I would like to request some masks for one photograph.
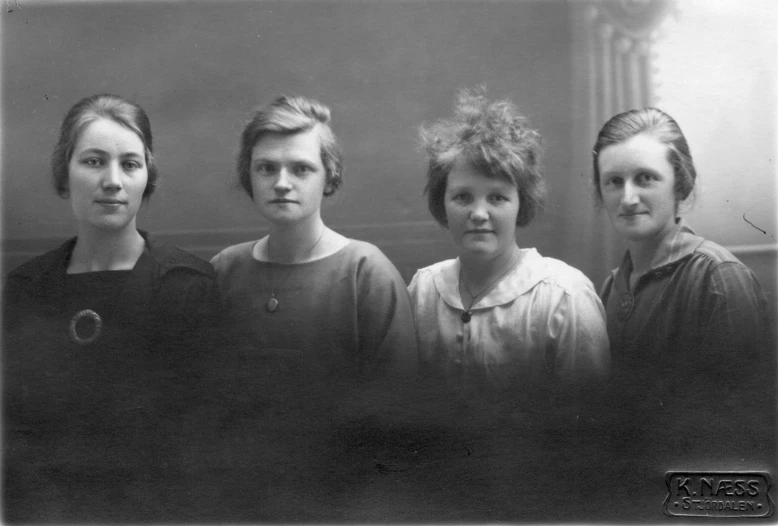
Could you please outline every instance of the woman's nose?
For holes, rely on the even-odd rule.
[[[118,163],[110,162],[107,166],[103,174],[102,183],[103,188],[115,190],[121,189],[122,185],[122,179],[121,168]]]
[[[470,212],[470,217],[472,221],[477,222],[482,222],[487,220],[489,216],[487,208],[486,203],[479,201],[474,202]]]
[[[638,187],[631,182],[628,181],[624,183],[623,191],[621,199],[621,204],[625,206],[632,206],[638,204],[639,200],[639,191]]]
[[[288,172],[285,168],[281,168],[278,173],[278,174],[274,183],[274,188],[280,191],[287,191],[291,189],[291,183]]]

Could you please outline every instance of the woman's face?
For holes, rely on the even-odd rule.
[[[68,167],[69,198],[79,227],[107,231],[135,228],[136,215],[142,201],[148,178],[144,144],[135,132],[110,119],[101,118],[86,125],[76,143]]]
[[[600,151],[598,158],[600,177],[600,188],[605,208],[615,229],[629,241],[642,242],[660,239],[669,232],[675,223],[676,211],[675,180],[673,168],[668,160],[668,147],[649,134],[639,134],[622,143],[611,145]]]
[[[320,216],[321,203],[326,186],[327,188],[325,169],[322,162],[319,130],[315,127],[310,130],[289,135],[272,133],[267,133],[262,136],[252,150],[250,170],[254,200],[261,214],[270,221],[276,224],[293,224]]]
[[[488,177],[467,163],[457,163],[448,176],[445,197],[445,208],[448,226],[454,241],[462,254],[479,258],[490,259],[500,254],[515,243],[516,220],[520,207],[519,195],[516,187],[505,179]]]

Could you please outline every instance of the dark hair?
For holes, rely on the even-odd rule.
[[[155,191],[158,174],[156,164],[153,156],[152,135],[150,123],[146,113],[141,107],[118,96],[110,94],[98,94],[82,99],[69,109],[63,120],[58,141],[54,149],[51,160],[53,182],[58,195],[66,199],[69,195],[69,164],[77,142],[86,126],[100,118],[112,120],[137,134],[144,146],[147,171],[147,183],[143,193],[143,199],[147,198]]]
[[[265,133],[293,134],[308,131],[318,126],[321,148],[321,158],[325,171],[326,183],[324,196],[330,196],[341,186],[343,169],[342,154],[335,136],[330,126],[330,109],[325,105],[315,100],[299,96],[294,97],[282,95],[269,104],[254,111],[242,133],[236,161],[236,168],[239,184],[253,200],[250,169],[252,150]]]
[[[505,178],[517,187],[520,206],[515,225],[522,226],[529,225],[542,207],[546,194],[546,185],[541,169],[541,138],[539,133],[529,127],[527,120],[510,100],[490,102],[485,96],[485,90],[481,88],[473,92],[462,89],[458,95],[453,119],[439,121],[428,127],[422,127],[420,134],[422,145],[429,159],[425,192],[428,198],[428,207],[433,217],[444,227],[448,224],[445,209],[445,194],[448,176],[457,162],[466,162],[488,177]]]
[[[609,146],[622,143],[639,134],[646,134],[656,138],[660,143],[665,144],[668,148],[667,158],[673,169],[676,203],[685,200],[693,191],[697,174],[686,138],[675,120],[660,109],[650,108],[634,109],[620,113],[612,117],[604,124],[597,137],[593,150],[593,181],[598,202],[602,203],[602,195],[600,187],[600,175],[598,163],[598,156],[603,149]]]

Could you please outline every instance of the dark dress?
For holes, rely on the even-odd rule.
[[[66,270],[76,239],[71,239],[55,250],[31,260],[10,273],[4,291],[4,518],[11,522],[152,521],[188,518],[187,478],[198,472],[198,437],[203,435],[204,374],[213,364],[211,340],[218,322],[220,300],[211,265],[179,249],[159,244],[142,232],[147,248],[131,271],[112,271],[67,275]]]
[[[775,338],[770,305],[753,272],[723,247],[699,237],[681,220],[667,243],[660,247],[656,265],[638,279],[633,289],[628,284],[633,265],[629,253],[606,281],[600,294],[606,310],[613,365],[613,382],[606,410],[612,439],[612,465],[623,462],[623,471],[635,477],[636,483],[616,485],[641,496],[661,500],[666,493],[664,473],[671,470],[772,471],[775,465]],[[641,489],[640,484],[648,484],[653,490]]]

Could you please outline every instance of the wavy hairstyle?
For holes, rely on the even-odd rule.
[[[304,97],[282,95],[269,104],[259,108],[253,112],[241,135],[240,143],[236,161],[236,168],[239,186],[253,199],[250,168],[252,151],[265,133],[293,134],[308,131],[317,126],[319,133],[321,148],[321,158],[325,171],[326,183],[324,196],[331,196],[342,185],[343,165],[342,155],[337,139],[330,126],[330,109],[325,105],[315,100]]]
[[[421,143],[428,157],[427,183],[424,190],[427,196],[430,213],[443,227],[448,225],[445,209],[445,195],[448,176],[458,161],[468,163],[487,177],[503,178],[515,185],[518,191],[520,207],[515,225],[525,226],[531,223],[543,206],[546,194],[546,186],[541,167],[542,139],[538,132],[530,128],[527,120],[510,100],[490,101],[486,98],[484,87],[474,91],[462,89],[458,95],[453,118],[440,120],[429,126],[422,126],[420,133]]]
[[[55,146],[51,159],[53,183],[58,195],[64,198],[69,197],[69,164],[77,142],[85,128],[91,123],[101,118],[112,120],[138,135],[144,145],[145,157],[148,179],[143,194],[143,199],[147,199],[156,189],[158,173],[153,154],[153,143],[150,122],[146,113],[140,106],[114,94],[98,94],[82,99],[69,109],[63,120],[58,141]]]
[[[622,143],[639,134],[646,134],[655,138],[668,147],[667,158],[673,169],[676,204],[688,198],[694,189],[697,175],[688,143],[680,127],[674,119],[664,112],[655,108],[648,108],[628,110],[611,117],[603,126],[599,132],[593,148],[593,180],[598,204],[602,204],[602,194],[600,186],[600,174],[598,162],[600,151],[609,146]]]

